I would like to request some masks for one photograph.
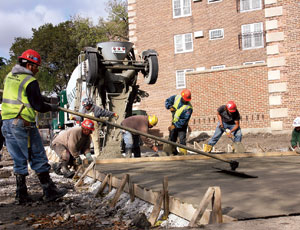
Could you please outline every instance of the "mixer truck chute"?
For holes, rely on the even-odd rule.
[[[141,54],[140,60],[136,60],[133,43],[129,42],[124,42],[114,41],[112,42],[106,42],[98,43],[96,47],[88,47],[84,48],[79,57],[79,64],[74,71],[67,86],[67,96],[70,109],[77,111],[81,110],[81,101],[86,97],[91,98],[95,104],[118,114],[120,118],[117,122],[119,123],[125,118],[132,115],[132,108],[134,103],[139,101],[144,97],[150,96],[149,94],[138,87],[137,82],[139,72],[144,78],[144,82],[148,84],[155,84],[157,80],[159,67],[158,64],[157,52],[151,49],[143,51]],[[117,157],[121,156],[120,147],[120,140],[121,136],[116,137],[119,131],[109,127],[104,127],[104,139],[101,143],[101,155],[107,153],[111,157]],[[101,136],[103,136],[103,128],[100,128]],[[113,153],[118,153],[117,156],[113,156]]]

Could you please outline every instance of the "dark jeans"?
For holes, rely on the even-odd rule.
[[[176,144],[178,137],[179,139],[179,143],[183,145],[186,145],[186,140],[187,126],[182,127],[184,128],[174,128],[171,132],[170,130],[169,137],[169,141],[175,142]],[[173,148],[173,152],[176,156],[178,154],[176,150],[176,147]]]

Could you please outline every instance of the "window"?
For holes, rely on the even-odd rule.
[[[218,65],[216,66],[211,66],[212,71],[213,70],[223,69],[227,66],[223,65]]]
[[[249,11],[262,9],[262,5],[261,0],[240,0],[240,12],[244,12]]]
[[[242,33],[241,37],[242,41],[242,49],[251,49],[260,48],[264,47],[263,27],[263,23],[252,23],[254,24],[250,24],[242,25]]]
[[[210,40],[223,39],[224,37],[224,29],[215,29],[213,30],[209,30],[209,38]]]
[[[176,73],[176,87],[177,89],[186,88],[186,79],[185,75],[187,72],[191,72],[194,70],[192,69],[187,69],[183,70],[177,70]]]
[[[175,53],[176,53],[193,52],[193,44],[192,33],[188,33],[188,34],[175,35],[174,37],[175,49]]]
[[[223,0],[208,0],[208,3],[221,2]]]
[[[189,16],[191,15],[191,0],[173,0],[173,17],[175,18]]]

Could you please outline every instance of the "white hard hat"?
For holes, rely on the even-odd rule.
[[[293,126],[296,127],[300,127],[300,117],[299,117],[295,118],[295,120],[293,122]]]

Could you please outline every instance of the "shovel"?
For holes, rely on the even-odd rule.
[[[233,149],[235,153],[245,153],[246,151],[245,147],[244,146],[241,142],[234,142],[234,140],[232,136],[231,136],[228,138],[232,141],[233,145]],[[224,129],[223,129],[226,134],[227,134],[227,131]]]

